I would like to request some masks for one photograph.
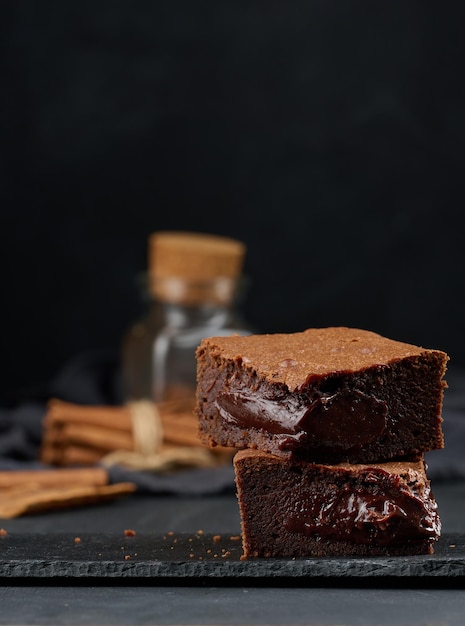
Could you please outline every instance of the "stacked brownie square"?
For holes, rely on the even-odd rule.
[[[365,330],[335,327],[306,330],[300,333],[220,337],[204,339],[197,351],[198,381],[196,410],[201,441],[211,446],[221,445],[240,449],[233,459],[241,519],[244,556],[297,557],[336,555],[393,555],[431,553],[440,533],[440,519],[426,473],[425,452],[443,447],[442,405],[448,356],[442,351],[423,348],[389,339]]]

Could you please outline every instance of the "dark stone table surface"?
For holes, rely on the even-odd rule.
[[[0,624],[98,625],[103,624],[259,624],[378,625],[463,624],[465,612],[465,585],[463,576],[421,576],[404,574],[399,576],[374,576],[369,572],[369,576],[308,576],[277,578],[264,575],[240,580],[219,575],[208,578],[189,576],[176,578],[128,576],[21,577],[3,576],[0,580]],[[197,537],[199,529],[208,541],[216,533],[228,538],[241,532],[236,498],[232,495],[191,497],[134,495],[105,505],[94,506],[0,521],[0,526],[8,532],[2,546],[9,544],[9,553],[3,548],[4,563],[10,554],[24,560],[40,557],[54,545],[59,558],[63,540],[70,550],[85,550],[85,540],[118,542],[123,554],[133,557],[136,543],[146,550],[152,536],[155,543],[164,537]],[[465,535],[465,482],[439,482],[433,485],[443,524],[444,538]],[[125,537],[125,529],[133,529],[137,535],[133,538]],[[43,537],[43,547],[29,543]],[[81,537],[81,543],[74,544],[74,537]]]

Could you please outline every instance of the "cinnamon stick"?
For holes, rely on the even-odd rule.
[[[51,399],[47,406],[47,411],[44,422],[45,426],[56,423],[65,423],[72,422],[76,424],[84,424],[108,427],[109,425],[113,429],[120,429],[126,431],[131,430],[131,420],[129,411],[126,407],[98,406],[90,406],[80,405],[63,401],[58,399]]]
[[[26,486],[32,484],[42,487],[58,487],[64,485],[89,485],[98,486],[108,484],[108,473],[105,468],[97,467],[90,468],[61,469],[39,470],[12,470],[0,471],[0,490],[17,486]]]
[[[116,449],[131,450],[133,447],[133,438],[130,432],[115,431],[110,427],[105,428],[98,426],[93,426],[89,425],[83,428],[79,425],[69,424],[64,425],[62,433],[64,440],[72,444],[78,444],[96,448],[105,451],[110,451]]]
[[[130,482],[99,486],[93,485],[52,487],[35,489],[30,487],[29,489],[19,488],[13,494],[10,490],[7,498],[3,498],[0,502],[0,518],[9,519],[28,513],[36,513],[49,510],[98,503],[118,497],[130,494],[136,490],[136,485]]]
[[[43,446],[41,452],[41,458],[42,462],[52,465],[63,466],[67,467],[96,465],[105,454],[105,451],[97,449],[76,445],[71,445],[64,443],[63,446]]]

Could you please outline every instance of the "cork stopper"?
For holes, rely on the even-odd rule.
[[[225,301],[232,298],[235,285],[242,271],[246,248],[242,242],[231,238],[208,234],[177,231],[160,231],[149,235],[149,270],[152,295],[164,300],[189,304],[195,304],[205,301]]]

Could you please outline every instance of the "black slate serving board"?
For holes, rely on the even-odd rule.
[[[30,578],[109,579],[122,578],[151,579],[194,580],[223,577],[229,579],[290,579],[390,577],[452,577],[456,579],[465,576],[465,534],[444,535],[438,543],[433,555],[398,557],[352,557],[348,558],[330,557],[322,559],[241,559],[242,549],[240,537],[226,534],[216,535],[199,533],[195,534],[168,533],[162,536],[146,534],[132,536],[95,534],[82,535],[78,538],[70,534],[8,534],[0,539],[0,578]]]

